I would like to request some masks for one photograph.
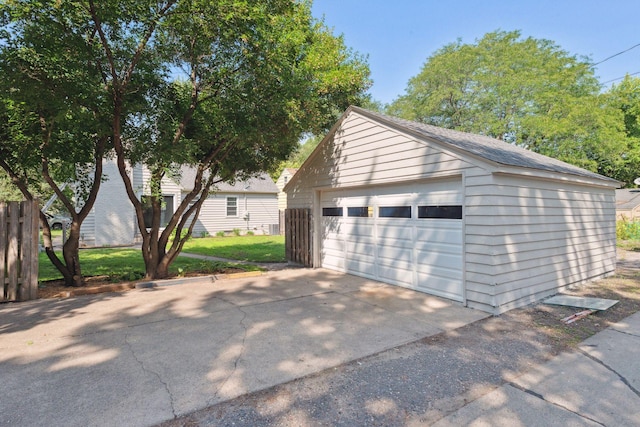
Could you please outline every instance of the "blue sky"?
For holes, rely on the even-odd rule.
[[[497,30],[521,30],[523,36],[552,40],[571,55],[586,56],[597,62],[640,43],[640,0],[555,0],[517,1],[427,0],[314,0],[312,12],[316,18],[324,17],[325,22],[336,34],[343,34],[347,46],[368,57],[374,83],[370,91],[375,100],[388,103],[404,93],[409,78],[417,75],[428,57],[439,48],[460,38],[466,43],[472,43],[485,34]],[[640,46],[596,66],[595,73],[602,83],[633,73],[640,73]]]

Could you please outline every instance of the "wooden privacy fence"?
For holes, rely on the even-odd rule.
[[[39,206],[37,201],[24,201],[22,202],[0,202],[0,284],[0,301],[23,301],[37,298],[38,272]]]
[[[285,209],[285,249],[287,261],[300,264],[306,267],[312,267],[313,262],[312,253],[312,217],[310,209]]]

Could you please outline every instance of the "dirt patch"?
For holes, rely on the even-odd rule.
[[[640,310],[640,282],[637,271],[631,271],[619,269],[615,276],[587,284],[573,290],[562,292],[565,294],[586,297],[593,297],[619,300],[617,304],[605,311],[599,311],[575,322],[570,324],[565,324],[560,320],[582,310],[577,308],[551,305],[540,303],[506,313],[502,316],[506,321],[517,318],[521,321],[530,321],[531,325],[550,339],[558,352],[574,347],[585,339]]]

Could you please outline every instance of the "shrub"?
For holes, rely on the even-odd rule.
[[[248,236],[253,236],[255,233],[252,231],[247,231],[246,234]]]
[[[218,231],[217,233],[216,231],[216,236],[219,237],[223,237],[225,236],[225,232],[223,231]]]
[[[238,228],[234,228],[233,230],[233,234],[236,236],[240,236],[241,230]]]
[[[618,240],[640,240],[640,221],[631,221],[624,219],[616,221],[616,236]]]

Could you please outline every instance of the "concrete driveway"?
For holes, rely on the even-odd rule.
[[[0,425],[63,426],[113,425],[144,426],[154,424],[253,391],[269,387],[428,336],[459,327],[488,315],[449,301],[353,276],[321,269],[296,269],[279,271],[256,277],[215,281],[202,279],[177,285],[58,300],[40,300],[26,303],[0,305]]]

